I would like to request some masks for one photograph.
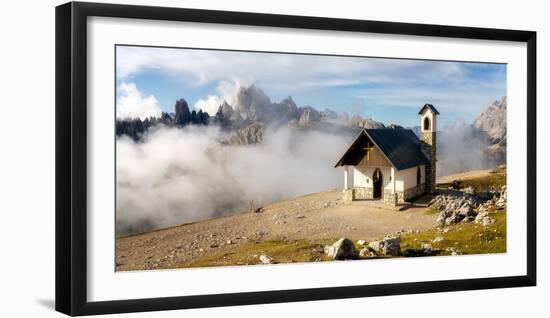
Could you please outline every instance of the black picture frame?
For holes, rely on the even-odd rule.
[[[71,2],[56,7],[56,133],[56,289],[55,304],[56,310],[69,315],[84,315],[241,305],[392,295],[530,286],[536,286],[536,32],[528,31],[372,21],[328,18],[160,7]],[[387,34],[524,42],[527,46],[527,160],[526,164],[527,194],[526,216],[527,220],[527,275],[519,276],[357,286],[252,292],[224,294],[91,302],[87,301],[87,138],[87,72],[87,18],[92,16],[194,22],[256,26],[360,32]]]

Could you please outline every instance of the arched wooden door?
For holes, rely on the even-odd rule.
[[[381,198],[382,192],[382,174],[380,170],[381,169],[376,169],[373,174],[373,197],[374,199],[378,199]]]

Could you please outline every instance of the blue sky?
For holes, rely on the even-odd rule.
[[[263,89],[274,103],[290,95],[299,106],[310,105],[320,110],[327,108],[352,115],[357,114],[387,123],[395,123],[405,126],[418,125],[417,111],[425,103],[434,104],[441,113],[440,123],[444,125],[460,120],[471,122],[492,102],[506,95],[506,64],[497,64],[352,57],[243,52],[206,50],[135,47],[118,46],[117,51],[117,113],[138,116],[142,114],[154,115],[161,111],[172,112],[176,99],[185,98],[192,108],[200,108],[212,114],[220,103],[225,100],[231,104],[238,87],[254,84]]]

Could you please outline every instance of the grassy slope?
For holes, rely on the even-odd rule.
[[[506,252],[506,211],[499,211],[489,214],[496,220],[493,224],[486,226],[480,224],[470,223],[464,223],[454,224],[447,227],[449,229],[447,233],[440,232],[437,228],[419,233],[402,235],[401,250],[403,251],[408,248],[417,249],[421,248],[423,243],[430,243],[433,248],[442,250],[440,255],[448,255],[452,253],[444,250],[449,247],[453,247],[459,250],[464,254],[473,254],[502,253]],[[431,242],[440,235],[445,240],[438,242]]]
[[[437,228],[417,233],[401,235],[401,251],[403,252],[407,249],[420,249],[424,243],[430,243],[433,248],[441,249],[440,255],[450,255],[446,248],[453,247],[466,254],[506,253],[506,210],[500,211],[492,210],[490,215],[496,220],[493,224],[486,226],[473,223],[464,223],[449,225],[446,234]],[[327,261],[331,260],[323,254],[323,246],[334,243],[338,238],[329,238],[322,240],[272,241],[255,242],[251,241],[243,244],[232,246],[227,246],[214,254],[197,258],[189,262],[178,264],[178,267],[203,267],[254,264],[260,264],[259,255],[265,254],[273,258],[276,262],[281,263]],[[461,180],[464,187],[472,186],[476,191],[485,191],[492,188],[499,188],[506,183],[506,175],[502,173],[496,173],[485,177],[466,180]],[[444,241],[436,242],[431,242],[438,236],[444,237]],[[426,213],[436,213],[436,210],[430,209]],[[447,187],[449,184],[438,184],[439,187]],[[356,240],[362,238],[350,238]]]
[[[465,180],[461,180],[461,186],[464,188],[471,186],[476,192],[480,192],[492,190],[498,190],[504,185],[506,185],[506,173],[494,173],[487,176],[483,177],[469,179]],[[436,187],[447,188],[451,186],[451,182],[447,183],[441,183],[436,185]]]
[[[189,262],[178,264],[179,268],[190,267],[222,266],[233,265],[237,265],[260,264],[259,256],[263,254],[270,256],[279,263],[308,262],[323,261],[330,260],[323,254],[323,249],[324,245],[333,243],[337,239],[327,239],[325,240],[312,240],[284,241],[277,241],[249,242],[231,247],[227,247],[211,255],[199,258]]]

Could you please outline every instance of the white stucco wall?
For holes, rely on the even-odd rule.
[[[376,168],[370,167],[359,166],[355,166],[353,169],[353,175],[354,183],[353,183],[355,187],[360,187],[373,188],[373,181],[372,177]],[[391,172],[391,168],[387,167],[382,167],[378,169],[380,169],[382,176],[382,187],[386,189],[392,189],[392,186],[389,180]]]
[[[414,167],[406,169],[400,171],[396,171],[396,191],[403,191],[417,185],[416,181],[417,171],[417,167]],[[421,183],[425,183],[425,166],[421,165]]]
[[[345,166],[343,167],[344,179],[344,189],[348,189],[353,188],[354,184],[354,170],[353,166]]]
[[[372,167],[356,166],[350,166],[344,168],[344,186],[348,188],[358,187],[373,188],[373,182],[372,177],[376,168]],[[403,191],[417,185],[416,180],[417,166],[400,171],[394,170],[395,178],[395,191]],[[380,168],[382,176],[382,188],[388,190],[393,190],[393,184],[390,180],[391,172],[391,168],[385,167]],[[425,166],[421,165],[421,183],[425,183]],[[349,173],[346,177],[346,168]]]

